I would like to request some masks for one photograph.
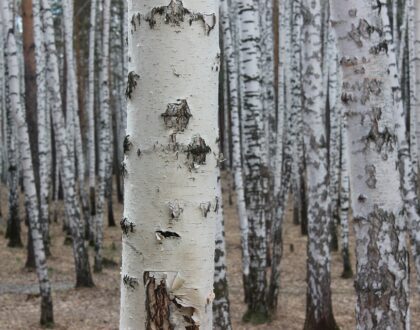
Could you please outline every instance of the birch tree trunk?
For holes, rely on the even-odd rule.
[[[242,255],[242,269],[244,290],[247,291],[250,262],[248,239],[249,234],[248,223],[245,200],[241,152],[241,146],[240,125],[239,112],[238,67],[237,54],[235,51],[233,32],[227,0],[221,0],[221,19],[224,41],[224,53],[226,57],[229,92],[230,96],[231,119],[232,123],[231,129],[232,139],[232,168],[237,198],[237,210],[240,224]]]
[[[123,170],[125,174],[125,203],[124,218],[121,222],[123,233],[123,250],[120,329],[170,329],[212,329],[212,314],[215,238],[218,168],[217,119],[219,54],[218,45],[218,1],[198,0],[186,7],[178,0],[173,0],[168,3],[149,0],[130,0],[129,5],[129,55],[131,59],[126,93],[128,100],[128,123]]]
[[[330,201],[328,186],[328,155],[325,116],[326,102],[323,77],[322,22],[322,8],[320,0],[303,0],[302,4],[304,16],[303,33],[304,52],[302,64],[304,102],[303,100],[304,124],[303,134],[305,143],[305,152],[307,176],[308,202],[308,242],[307,281],[308,285],[306,319],[304,329],[337,329],[333,314],[331,297],[330,280],[330,248],[329,244],[330,234],[330,222],[328,209]]]
[[[88,96],[86,109],[88,120],[88,149],[89,183],[90,204],[91,216],[89,223],[89,231],[90,239],[94,240],[94,224],[96,212],[96,168],[95,133],[94,103],[95,95],[95,51],[95,41],[96,19],[96,0],[91,0],[90,15],[89,40],[88,76]]]
[[[243,320],[255,323],[267,322],[266,290],[267,282],[266,276],[267,258],[266,226],[265,219],[265,186],[267,175],[266,160],[264,156],[265,140],[264,132],[261,75],[259,64],[261,59],[259,19],[257,2],[250,0],[243,0],[238,2],[238,11],[240,22],[240,71],[242,83],[242,94],[243,152],[245,179],[244,183],[249,229],[250,272],[246,296],[248,308]]]
[[[39,191],[40,215],[40,222],[43,236],[44,244],[47,254],[49,253],[49,206],[50,188],[51,182],[48,170],[51,151],[48,130],[52,128],[47,126],[47,116],[49,117],[49,111],[47,111],[46,78],[46,72],[45,70],[46,62],[42,20],[39,0],[32,0],[33,23],[35,47],[36,75],[37,99],[38,143],[38,154],[40,186]]]
[[[217,191],[218,189],[218,204],[216,204],[217,208],[215,211],[217,213],[216,234],[216,238],[215,243],[216,247],[215,254],[215,269],[214,284],[215,298],[213,304],[213,330],[232,330],[230,315],[230,308],[228,284],[227,278],[226,257],[225,232],[224,225],[223,200],[221,182],[219,177]]]
[[[381,1],[365,0],[351,0],[338,3],[331,1],[333,19],[339,42],[341,63],[344,73],[342,98],[348,123],[350,166],[351,199],[356,239],[357,275],[355,282],[357,296],[356,319],[358,329],[409,329],[408,274],[407,248],[405,241],[405,219],[401,212],[403,205],[399,191],[400,185],[398,169],[397,145],[398,135],[395,129],[394,118],[395,107],[393,103],[392,83],[389,70],[388,45],[383,28],[384,23],[381,17],[386,11],[386,4]]]
[[[47,54],[47,81],[49,102],[48,103],[51,107],[53,129],[54,129],[57,157],[60,167],[61,180],[63,187],[65,210],[72,236],[73,252],[75,260],[76,274],[76,287],[90,287],[94,286],[91,274],[88,256],[84,241],[80,223],[80,208],[76,192],[76,183],[74,167],[74,160],[67,144],[68,139],[63,116],[59,74],[59,67],[55,42],[53,20],[49,0],[42,0],[43,20],[45,31],[45,38]]]
[[[350,216],[349,212],[350,204],[350,192],[349,169],[348,170],[350,156],[348,152],[347,125],[347,119],[344,113],[344,110],[340,103],[340,112],[341,116],[340,125],[340,139],[341,149],[340,172],[340,213],[341,235],[342,242],[341,243],[343,263],[343,267],[342,278],[348,279],[353,277],[353,273],[350,256],[349,241],[349,224]]]
[[[95,229],[95,257],[94,270],[98,272],[102,271],[102,253],[104,206],[105,204],[106,189],[110,171],[112,171],[112,155],[110,109],[109,78],[109,39],[110,17],[110,0],[105,0],[103,8],[103,35],[102,50],[100,95],[101,103],[101,108],[99,122],[99,139],[98,143],[99,151],[98,182],[98,192],[96,206]]]
[[[417,91],[420,91],[420,32],[420,4],[418,1],[414,1],[414,27],[415,25],[414,34],[414,46],[415,80],[415,87]],[[415,133],[417,137],[420,137],[420,102],[416,102],[415,106],[416,118],[416,122]],[[420,143],[417,143],[417,154],[420,155]],[[418,171],[418,167],[416,170]]]
[[[28,213],[29,222],[35,257],[37,276],[39,281],[41,297],[41,314],[40,323],[43,325],[48,325],[53,323],[53,307],[51,294],[51,290],[46,262],[46,258],[41,228],[39,223],[38,200],[34,174],[32,164],[32,160],[28,130],[25,118],[25,114],[21,106],[20,98],[19,63],[17,53],[16,41],[14,34],[14,22],[10,14],[9,7],[12,3],[7,0],[0,0],[0,6],[2,9],[2,20],[7,23],[7,39],[6,44],[8,75],[9,94],[11,111],[16,122],[21,158],[20,159],[23,171],[25,197],[26,209]]]

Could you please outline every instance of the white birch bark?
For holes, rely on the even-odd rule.
[[[357,273],[355,284],[357,299],[356,313],[357,329],[409,329],[408,280],[407,249],[405,241],[405,220],[401,212],[403,205],[399,191],[400,183],[397,165],[398,133],[394,124],[396,108],[393,103],[392,82],[389,72],[388,43],[384,36],[382,15],[386,14],[386,5],[383,1],[363,0],[351,0],[338,3],[331,1],[333,16],[332,20],[339,40],[340,60],[344,73],[342,100],[348,120],[348,137],[350,168],[351,200],[356,239]]]
[[[37,96],[38,144],[39,170],[39,177],[40,189],[39,193],[40,199],[40,220],[45,248],[48,254],[49,248],[49,204],[51,180],[49,173],[49,163],[51,151],[48,130],[52,129],[47,126],[47,116],[51,115],[47,109],[46,71],[45,72],[46,61],[44,41],[40,2],[39,0],[32,0],[35,50],[36,72]]]
[[[398,163],[400,176],[402,197],[404,204],[404,212],[407,218],[409,231],[410,232],[414,261],[417,272],[417,281],[420,285],[420,224],[419,203],[417,195],[417,180],[415,171],[413,170],[410,149],[410,145],[407,136],[408,128],[406,124],[406,115],[401,95],[401,90],[398,70],[397,69],[397,59],[395,49],[395,45],[392,39],[391,28],[386,10],[381,13],[383,29],[385,36],[385,40],[388,44],[388,49],[389,83],[392,93],[392,107],[394,116],[395,128],[395,133],[398,150]]]
[[[221,0],[221,19],[224,41],[224,53],[226,57],[227,70],[227,74],[229,81],[230,106],[231,110],[231,120],[232,124],[231,128],[232,140],[232,168],[235,186],[237,201],[237,210],[240,224],[242,255],[242,271],[244,283],[244,288],[246,288],[249,274],[250,258],[249,254],[248,239],[249,234],[248,223],[248,219],[246,210],[241,153],[241,147],[240,124],[239,111],[238,68],[237,53],[235,50],[234,39],[232,33],[233,31],[229,13],[229,9],[227,4],[227,0]]]
[[[292,168],[292,155],[293,141],[289,133],[289,129],[293,127],[292,122],[294,115],[289,104],[291,103],[290,80],[288,66],[291,57],[290,54],[291,49],[290,45],[291,27],[291,10],[292,4],[288,1],[284,0],[280,0],[279,7],[279,43],[280,47],[279,62],[279,86],[278,107],[277,154],[276,156],[277,160],[275,178],[275,193],[276,205],[275,216],[272,226],[272,259],[270,280],[270,284],[267,297],[268,301],[268,306],[271,314],[275,314],[277,309],[278,297],[280,286],[280,265],[282,254],[282,227],[287,195],[289,190]]]
[[[216,236],[215,243],[216,247],[215,252],[215,259],[214,288],[215,298],[213,302],[213,330],[232,330],[230,315],[230,308],[228,284],[227,278],[226,257],[225,228],[224,227],[223,200],[221,184],[220,178],[219,177],[217,186],[218,196],[215,212],[217,213],[216,232]],[[221,0],[221,5],[225,1]]]
[[[261,58],[259,17],[258,12],[258,3],[251,0],[243,0],[238,2],[238,13],[240,21],[240,38],[239,45],[241,50],[240,59],[240,67],[242,98],[242,117],[243,157],[245,178],[244,183],[249,229],[250,274],[245,296],[247,301],[248,309],[244,317],[244,321],[257,322],[263,322],[267,321],[266,291],[267,281],[266,277],[267,253],[265,208],[267,173],[266,149],[264,127],[264,118],[262,98],[261,69],[259,65]]]
[[[420,91],[420,4],[418,1],[414,1],[414,43],[414,56],[413,60],[415,68],[415,85],[416,91]],[[418,139],[420,136],[420,102],[416,102],[415,107],[416,117],[416,121],[415,134]],[[417,154],[420,155],[420,143],[417,143]],[[418,167],[416,170],[418,171]]]
[[[302,81],[302,86],[304,98],[303,105],[303,133],[305,144],[305,151],[308,198],[308,242],[307,281],[308,285],[307,296],[307,309],[304,329],[336,329],[337,327],[333,316],[330,283],[330,249],[329,245],[330,235],[329,225],[330,221],[328,209],[330,201],[328,186],[328,155],[325,116],[326,99],[324,87],[322,39],[322,6],[320,0],[302,0],[304,22],[302,32],[304,39],[302,69],[303,74]]]
[[[156,2],[151,0],[130,0],[129,5],[129,55],[131,59],[126,94],[128,98],[128,120],[125,161],[123,168],[125,175],[125,203],[124,218],[121,222],[123,233],[123,249],[120,329],[185,329],[212,329],[212,312],[214,269],[216,207],[218,167],[217,120],[219,54],[218,45],[218,1],[198,0],[186,7],[178,0]]]
[[[110,18],[110,0],[105,0],[103,6],[103,32],[101,68],[100,97],[101,108],[99,122],[99,139],[98,143],[99,153],[98,180],[98,184],[95,221],[95,260],[94,269],[98,272],[102,271],[102,255],[103,233],[103,226],[104,210],[107,182],[112,166],[112,156],[110,102],[109,79],[109,40]]]
[[[42,0],[43,20],[45,31],[45,38],[47,54],[47,80],[49,103],[51,107],[52,121],[54,131],[57,154],[57,158],[60,165],[60,173],[62,180],[65,203],[65,211],[72,236],[73,252],[75,260],[76,276],[76,286],[81,287],[89,287],[93,286],[93,282],[90,270],[88,256],[81,229],[80,218],[80,208],[78,199],[76,195],[76,183],[74,167],[74,159],[71,155],[70,148],[67,144],[68,140],[67,133],[62,110],[62,104],[60,88],[59,67],[57,52],[55,44],[54,25],[49,0]]]
[[[40,323],[45,325],[54,323],[53,314],[53,306],[45,252],[43,241],[42,232],[39,221],[38,200],[33,169],[28,129],[26,122],[25,115],[21,105],[19,62],[17,54],[17,49],[14,31],[14,22],[9,7],[13,3],[6,0],[0,0],[0,6],[2,9],[2,20],[7,23],[8,30],[6,42],[8,77],[8,84],[11,112],[16,123],[18,140],[21,156],[20,161],[23,171],[23,181],[24,187],[26,208],[31,235],[35,258],[37,276],[39,281],[41,297],[41,316]]]

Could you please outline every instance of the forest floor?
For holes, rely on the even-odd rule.
[[[101,274],[94,274],[95,288],[89,289],[73,289],[75,279],[71,245],[63,245],[64,237],[61,223],[51,223],[52,255],[48,260],[48,268],[53,287],[55,329],[101,329],[105,330],[118,329],[119,303],[121,236],[120,228],[106,226],[104,244],[104,255],[110,262]],[[224,200],[229,284],[232,322],[234,330],[261,329],[302,330],[305,318],[306,298],[306,238],[300,234],[300,227],[293,225],[290,209],[287,215],[284,227],[284,251],[281,266],[281,288],[277,316],[269,324],[258,326],[243,324],[241,319],[247,308],[243,302],[241,264],[240,234],[235,205],[229,205],[228,185],[224,184]],[[7,242],[4,237],[5,228],[4,219],[0,224],[0,329],[38,329],[40,299],[38,295],[36,274],[25,269],[26,249],[12,249],[7,247]],[[354,311],[355,297],[352,278],[345,280],[340,277],[342,270],[342,262],[340,252],[334,252],[332,256],[332,297],[335,318],[341,330],[355,329]],[[412,329],[420,329],[420,306],[419,295],[415,294],[412,280],[411,311]],[[122,217],[122,206],[115,201],[114,210],[116,220]],[[22,239],[26,241],[26,226],[23,225]],[[7,208],[4,203],[2,211],[5,219]],[[6,195],[4,189],[2,193],[3,201]],[[90,257],[94,250],[90,247]],[[353,271],[355,266],[353,257]]]

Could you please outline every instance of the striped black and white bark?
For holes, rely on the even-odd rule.
[[[104,211],[106,190],[109,175],[112,170],[112,158],[111,127],[110,104],[109,77],[109,41],[110,19],[110,0],[105,0],[103,6],[103,36],[101,58],[101,63],[100,102],[99,134],[98,149],[99,147],[98,174],[98,183],[95,222],[95,259],[94,270],[98,272],[102,271],[102,255]]]
[[[19,215],[19,187],[18,154],[16,136],[16,125],[11,112],[9,84],[5,84],[5,97],[7,98],[5,101],[5,111],[6,119],[5,117],[6,130],[8,169],[7,167],[8,201],[8,214],[6,236],[9,239],[8,244],[9,247],[22,247],[23,245],[21,239],[21,223]],[[5,83],[9,74],[6,66],[5,65]]]
[[[238,64],[237,57],[238,53],[235,50],[235,40],[233,37],[233,32],[228,5],[226,0],[220,1],[221,11],[221,22],[224,41],[224,53],[226,57],[226,70],[229,81],[229,88],[231,115],[232,155],[232,168],[235,186],[237,201],[236,201],[241,233],[242,261],[242,271],[245,291],[247,287],[247,281],[249,274],[250,261],[248,241],[249,232],[248,225],[248,218],[246,208],[244,188],[243,174],[241,156],[241,140],[240,129],[239,106],[238,73]]]
[[[238,14],[240,21],[240,64],[242,107],[241,119],[242,125],[243,148],[244,186],[249,228],[249,239],[250,271],[245,295],[247,300],[248,309],[243,320],[258,323],[267,321],[266,291],[267,281],[266,277],[267,255],[265,212],[265,187],[267,175],[266,158],[264,158],[265,138],[263,116],[261,73],[259,63],[261,59],[259,18],[258,13],[258,3],[251,0],[243,0],[238,2]]]
[[[125,203],[124,218],[121,222],[123,233],[123,246],[120,329],[168,329],[172,328],[212,329],[212,312],[214,273],[215,230],[218,193],[217,189],[219,170],[216,165],[220,159],[218,148],[218,88],[219,66],[218,1],[199,0],[188,3],[190,7],[185,7],[183,1],[130,0],[129,5],[129,53],[130,59],[127,89],[128,105],[126,152],[123,167],[125,175]]]
[[[340,189],[339,198],[341,233],[341,244],[343,263],[343,267],[342,278],[348,279],[353,277],[353,271],[350,257],[349,240],[349,225],[350,215],[349,211],[350,207],[350,197],[349,164],[349,160],[347,130],[347,119],[344,113],[344,110],[340,102],[340,113],[341,117],[340,124],[340,143],[341,147],[340,164]],[[341,86],[339,90],[341,96]],[[341,81],[341,74],[340,77],[340,82]]]
[[[308,209],[308,243],[307,280],[308,284],[306,317],[304,329],[337,329],[333,314],[330,284],[330,248],[329,244],[330,232],[329,228],[330,220],[328,209],[330,201],[328,186],[329,177],[328,170],[328,155],[325,116],[326,94],[324,88],[322,30],[322,4],[320,0],[302,0],[304,20],[302,32],[303,36],[302,86],[304,99],[303,106],[303,133],[305,145]]]
[[[45,252],[41,228],[39,221],[38,199],[32,162],[28,129],[25,118],[25,114],[21,106],[20,79],[18,54],[14,32],[14,22],[9,7],[13,2],[6,0],[1,0],[0,5],[2,13],[2,18],[7,27],[6,44],[7,61],[8,75],[7,79],[10,102],[10,110],[13,115],[16,125],[19,147],[21,156],[20,161],[23,172],[23,180],[25,196],[25,201],[35,258],[37,275],[39,281],[41,297],[41,324],[51,324],[54,322],[53,315],[53,306]]]
[[[338,36],[341,62],[344,76],[343,83],[342,99],[348,121],[348,137],[350,168],[351,200],[356,239],[357,273],[355,284],[357,295],[356,320],[358,329],[409,329],[408,275],[407,250],[405,239],[405,218],[402,213],[403,203],[399,192],[400,184],[398,169],[394,164],[398,164],[399,135],[394,122],[397,110],[393,101],[392,80],[389,70],[390,61],[388,55],[390,45],[386,39],[382,15],[386,14],[386,5],[382,1],[360,0],[341,1],[340,3],[331,0],[332,12],[332,21]]]
[[[32,0],[33,25],[35,48],[37,103],[38,139],[39,175],[39,199],[40,213],[39,213],[44,243],[47,253],[49,250],[49,202],[51,181],[49,171],[51,159],[51,150],[50,137],[48,132],[51,128],[47,126],[47,117],[51,115],[47,108],[47,104],[46,71],[45,72],[46,61],[41,11],[40,0]]]
[[[328,71],[327,84],[328,82],[328,98],[329,122],[329,141],[328,145],[329,151],[329,163],[330,183],[329,187],[330,197],[330,213],[331,219],[330,223],[331,227],[331,249],[338,250],[338,243],[337,230],[339,223],[339,200],[340,178],[340,134],[341,96],[339,93],[339,86],[341,81],[339,75],[338,51],[337,50],[335,34],[331,27],[326,27],[328,35],[327,48],[325,56],[324,56],[327,61]]]
[[[216,224],[215,255],[214,291],[215,297],[213,303],[213,330],[231,330],[232,328],[230,314],[230,308],[228,284],[227,278],[226,257],[225,231],[224,226],[223,199],[220,178],[217,186],[218,194],[218,199],[214,210],[217,214]],[[225,1],[221,1],[221,5]]]
[[[60,165],[60,173],[64,196],[65,212],[72,236],[73,252],[75,261],[76,275],[76,286],[81,287],[89,287],[93,286],[93,282],[90,270],[88,255],[85,245],[80,220],[80,208],[78,199],[76,195],[76,183],[74,167],[74,161],[69,150],[67,133],[62,110],[62,104],[60,88],[59,67],[56,47],[55,43],[53,19],[49,0],[41,0],[43,10],[43,21],[45,32],[45,37],[47,56],[47,69],[48,103],[51,108],[52,119],[58,162]]]
[[[96,211],[96,171],[95,136],[95,122],[94,111],[95,89],[95,62],[95,41],[97,4],[95,0],[91,0],[90,12],[89,43],[88,74],[88,92],[86,108],[88,123],[87,137],[88,155],[88,166],[89,188],[89,195],[91,216],[89,223],[89,234],[93,240],[94,236],[94,223]]]

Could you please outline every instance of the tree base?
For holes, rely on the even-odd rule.
[[[322,319],[317,322],[311,317],[308,320],[308,316],[307,316],[303,330],[339,330],[339,328],[334,319],[333,315],[329,315],[331,316]]]
[[[256,311],[248,310],[245,314],[242,319],[244,323],[250,323],[254,325],[256,325],[268,323],[272,320],[271,319],[267,311]]]

